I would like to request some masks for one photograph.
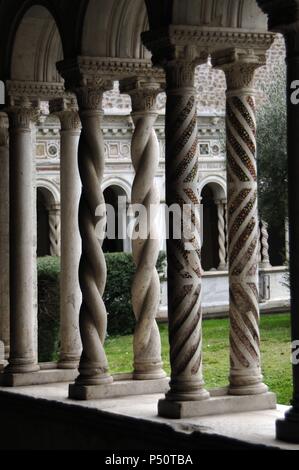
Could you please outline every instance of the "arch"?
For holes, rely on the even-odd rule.
[[[103,244],[103,250],[107,253],[126,252],[130,251],[130,248],[127,233],[127,229],[128,217],[127,213],[128,203],[128,198],[125,190],[121,185],[111,184],[104,189],[104,195],[106,203],[113,207],[113,213],[107,208],[108,235]],[[125,203],[119,200],[121,197],[125,199]],[[113,239],[111,237],[113,227]]]
[[[210,182],[205,184],[201,192],[202,216],[202,266],[205,271],[217,270],[220,264],[219,247],[219,238],[218,215],[218,208],[216,202],[224,199],[223,197],[223,188],[214,182]]]
[[[121,188],[124,192],[128,202],[129,204],[131,200],[131,193],[132,189],[130,184],[125,180],[123,178],[117,177],[112,177],[111,176],[104,178],[104,180],[102,186],[103,191],[110,187],[117,187]]]
[[[60,192],[58,186],[52,181],[48,179],[38,177],[36,183],[37,189],[43,190],[43,191],[47,198],[51,206],[52,205],[60,205]]]
[[[226,200],[227,198],[227,188],[225,179],[221,177],[214,175],[206,178],[201,181],[200,180],[199,189],[199,195],[201,196],[203,191],[206,186],[210,186],[212,188],[214,195],[214,199],[217,200]]]
[[[41,5],[32,5],[24,14],[17,28],[13,43],[10,67],[10,76],[11,80],[61,83],[62,79],[58,73],[56,67],[56,63],[63,59],[63,47],[61,38],[57,24],[50,10]]]
[[[90,0],[87,8],[83,26],[81,50],[82,55],[97,57],[126,58],[142,59],[146,58],[150,58],[150,54],[143,46],[141,42],[141,33],[148,28],[148,21],[147,12],[144,0]]]
[[[159,10],[157,7],[157,0],[146,0],[146,3],[152,29],[158,29],[166,26],[170,24],[179,25],[201,26],[206,27],[241,28],[254,31],[267,31],[267,18],[260,8],[257,4],[256,0],[222,0],[220,3],[219,0],[160,0]]]

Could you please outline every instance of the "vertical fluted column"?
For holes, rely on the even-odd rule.
[[[50,240],[50,250],[51,256],[59,257],[61,252],[61,222],[60,205],[54,205],[49,208],[49,228],[50,232],[49,236]]]
[[[3,344],[4,348],[4,356],[0,358],[0,368],[9,355],[9,270],[9,150],[8,127],[8,120],[6,114],[0,114],[0,163],[1,167],[0,176],[0,186],[1,190],[0,201],[0,340]]]
[[[227,270],[227,265],[226,261],[227,257],[226,242],[226,229],[225,224],[226,226],[225,217],[225,204],[222,200],[218,200],[217,202],[216,200],[218,219],[218,233],[219,253],[219,257],[220,263],[218,269],[218,270],[223,271]]]
[[[228,64],[224,63],[219,66],[225,71],[227,82],[227,105],[226,116],[227,138],[227,168],[228,190],[228,242],[229,264],[230,308],[230,353],[231,363],[229,392],[234,395],[260,394],[267,391],[267,387],[262,382],[260,351],[259,314],[258,252],[259,229],[257,197],[256,133],[255,102],[253,84],[255,70],[259,65],[258,59],[254,55],[240,61],[237,59]]]
[[[271,267],[269,255],[269,244],[268,239],[269,241],[268,227],[268,223],[263,220],[261,220],[260,225],[260,230],[261,238],[260,236],[261,252],[261,259],[260,268],[265,269],[267,269]]]
[[[172,227],[173,221],[170,217],[170,231],[167,243],[168,275],[168,303],[171,376],[170,391],[166,397],[166,401],[196,401],[210,397],[203,387],[202,364],[202,278],[198,179],[199,167],[197,151],[198,140],[196,91],[194,87],[194,63],[185,59],[165,63],[167,87],[166,128],[166,203],[169,208],[175,204],[180,210],[182,235],[178,238],[175,234],[177,227]],[[187,233],[184,215],[189,211],[188,222],[192,222],[193,234]]]
[[[27,373],[39,370],[35,356],[34,333],[34,258],[32,254],[34,239],[33,227],[34,213],[34,206],[32,186],[33,165],[31,129],[32,122],[35,117],[35,112],[29,100],[24,99],[19,104],[8,109],[9,120],[10,172],[10,306],[10,350],[9,365],[6,369],[6,373]]]
[[[79,118],[78,109],[75,97],[71,96],[64,99],[55,100],[50,103],[50,110],[59,117],[61,124],[61,146],[60,169],[61,203],[61,265],[60,288],[60,348],[59,369],[78,369],[82,348],[79,327],[79,315],[82,298],[78,277],[81,252],[81,241],[78,220],[78,215],[81,192],[81,183],[78,165],[78,149],[81,130],[81,123]]]
[[[101,109],[104,89],[96,88],[90,88],[86,86],[76,90],[82,127],[78,155],[79,168],[82,185],[82,192],[79,209],[79,226],[82,242],[82,253],[79,270],[79,280],[83,298],[80,313],[80,332],[83,348],[79,369],[80,374],[76,383],[82,385],[96,385],[113,382],[113,380],[108,371],[108,363],[104,349],[107,327],[107,314],[103,298],[107,276],[107,269],[102,246],[103,240],[99,238],[105,230],[106,224],[106,218],[104,214],[105,204],[103,192],[101,188],[105,165],[105,156],[103,135],[101,130],[103,113]],[[101,216],[96,216],[99,209]]]
[[[135,126],[132,142],[132,161],[136,175],[134,180],[132,192],[132,205],[138,204],[143,206],[146,212],[140,215],[145,220],[138,219],[135,224],[136,236],[132,242],[133,256],[136,268],[132,286],[132,304],[136,319],[136,324],[134,336],[134,369],[133,378],[139,380],[148,380],[161,378],[167,376],[162,368],[161,351],[161,343],[159,330],[156,320],[160,302],[160,281],[156,266],[159,254],[160,244],[158,223],[160,204],[160,196],[155,180],[159,165],[160,149],[154,125],[158,116],[156,105],[156,98],[161,89],[160,84],[153,82],[133,79],[124,81],[121,85],[121,90],[129,94],[132,99],[132,116]],[[137,235],[139,226],[146,228],[146,233]]]

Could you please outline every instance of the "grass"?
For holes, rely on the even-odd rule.
[[[290,318],[288,314],[263,316],[261,320],[261,347],[263,370],[265,381],[271,390],[277,394],[278,403],[289,405],[292,392],[291,367],[290,356]],[[229,371],[229,323],[227,319],[221,320],[208,320],[204,321],[204,375],[207,388],[213,388],[227,385],[227,379]],[[112,373],[131,371],[132,366],[132,336],[126,336],[124,337],[112,337],[107,340],[106,349]],[[170,367],[168,353],[169,349],[168,344],[168,333],[167,324],[160,325],[164,367],[167,373],[170,373]]]

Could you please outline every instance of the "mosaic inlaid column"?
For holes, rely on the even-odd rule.
[[[259,231],[257,196],[256,132],[256,120],[255,103],[253,83],[255,70],[259,66],[258,62],[250,58],[248,63],[236,61],[222,67],[225,72],[227,81],[227,108],[226,112],[227,140],[228,216],[228,248],[229,270],[230,306],[230,358],[231,364],[229,393],[233,395],[254,395],[266,392],[267,388],[263,383],[261,369],[259,321],[258,245]]]
[[[9,355],[9,269],[9,150],[8,127],[8,120],[6,115],[2,113],[0,116],[0,162],[1,166],[0,179],[0,186],[1,190],[0,201],[0,340],[3,344],[3,358],[0,350],[0,368]]]
[[[168,305],[171,376],[170,390],[166,397],[166,401],[196,401],[208,398],[209,394],[204,388],[202,369],[202,277],[200,227],[200,215],[198,187],[199,173],[199,163],[197,151],[198,141],[196,90],[194,86],[194,66],[192,62],[182,60],[170,62],[165,66],[167,83],[166,132],[166,203],[169,208],[175,204],[180,210],[180,228],[182,233],[178,238],[175,232],[178,227],[173,227],[173,220],[170,216],[170,231],[167,243],[168,275]],[[193,230],[192,235],[185,230],[184,207],[190,209],[187,222],[191,221]]]
[[[218,219],[218,233],[219,253],[219,257],[220,263],[218,269],[218,270],[223,271],[227,270],[227,265],[226,261],[227,257],[226,240],[226,232],[225,209],[225,205],[224,201],[220,200],[218,200],[217,202],[216,200]]]
[[[163,367],[161,357],[161,342],[159,330],[156,320],[159,308],[161,291],[159,275],[156,268],[160,247],[159,228],[158,224],[160,205],[160,194],[155,179],[159,166],[160,148],[154,126],[158,116],[156,105],[156,97],[162,91],[159,83],[134,79],[121,82],[121,91],[130,94],[132,101],[132,116],[135,127],[132,142],[132,161],[136,175],[134,180],[132,192],[132,205],[143,205],[146,212],[139,215],[135,223],[136,236],[132,241],[133,258],[136,266],[136,272],[132,285],[132,304],[136,319],[136,324],[134,336],[134,370],[133,377],[137,380],[149,380],[162,378],[166,376]],[[141,230],[145,228],[145,233],[137,233]]]
[[[80,374],[76,382],[79,385],[97,385],[111,383],[113,380],[108,370],[108,361],[104,350],[107,328],[107,313],[103,298],[107,276],[106,262],[102,248],[103,240],[101,236],[106,226],[106,215],[104,215],[105,204],[103,192],[101,188],[104,174],[105,162],[105,156],[104,141],[102,131],[102,102],[104,89],[84,87],[76,91],[82,128],[78,154],[79,169],[82,183],[82,192],[79,209],[79,226],[82,242],[82,253],[79,270],[79,280],[83,298],[80,313],[80,332],[83,348],[79,369]],[[102,216],[97,216],[99,208]]]
[[[33,182],[33,169],[32,146],[31,126],[36,114],[29,100],[23,99],[18,105],[8,109],[9,120],[10,156],[10,266],[10,350],[9,365],[4,373],[29,373],[39,370],[36,360],[34,334],[34,275],[35,269],[32,249],[34,242],[34,206],[32,186]]]
[[[61,210],[61,265],[60,288],[60,356],[58,365],[60,369],[78,369],[82,348],[79,327],[79,315],[82,298],[79,282],[79,268],[81,253],[81,240],[78,221],[78,215],[81,192],[81,182],[78,165],[78,150],[81,127],[76,99],[73,95],[66,98],[52,101],[49,109],[59,117],[61,124],[61,145],[60,168]]]

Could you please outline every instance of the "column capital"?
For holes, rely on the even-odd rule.
[[[125,79],[120,82],[120,89],[121,93],[127,94],[131,96],[132,102],[132,107],[133,113],[147,113],[151,112],[157,114],[158,112],[156,99],[159,94],[164,91],[165,87],[164,83],[161,79],[161,77],[154,78],[138,77],[134,77],[132,78]]]
[[[20,99],[17,99],[10,97],[10,102],[8,106],[5,110],[9,118],[10,129],[26,130],[30,130],[31,124],[37,121],[40,114],[39,103],[34,100],[30,100],[26,95]]]
[[[245,88],[253,88],[254,82],[254,76],[256,69],[265,65],[266,65],[266,50],[252,50],[244,52],[242,49],[233,48],[228,50],[215,52],[212,56],[212,63],[215,68],[223,70],[226,76],[228,92],[229,91],[237,90]]]
[[[57,116],[60,119],[62,131],[75,130],[81,131],[81,122],[79,117],[77,101],[75,95],[69,94],[64,97],[49,101],[50,113]]]

